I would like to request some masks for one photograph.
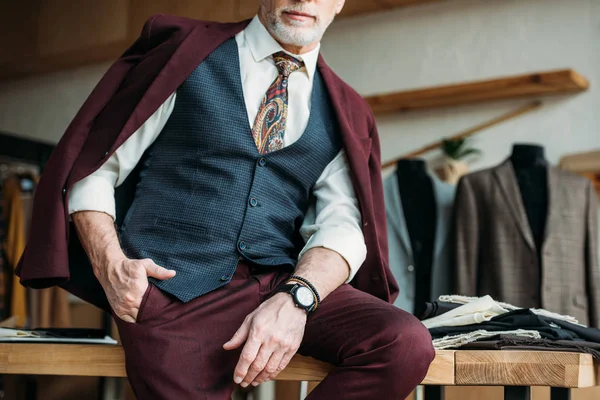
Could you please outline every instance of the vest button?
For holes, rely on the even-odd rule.
[[[258,161],[258,165],[261,167],[262,167],[266,166],[267,162],[265,158],[261,157]]]
[[[258,204],[258,202],[256,198],[251,198],[249,202],[250,206],[252,207],[256,207]]]
[[[407,268],[409,272],[414,272],[415,268],[413,265],[409,265]]]
[[[225,282],[229,280],[230,276],[227,274],[223,275],[220,279],[221,281]]]
[[[244,241],[240,241],[238,244],[238,246],[239,250],[243,251],[247,249],[247,245]]]

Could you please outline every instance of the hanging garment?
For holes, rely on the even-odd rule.
[[[540,262],[512,164],[508,160],[497,167],[473,173],[462,178],[458,186],[455,207],[455,263],[458,294],[470,296],[491,295],[494,299],[528,308],[543,308],[553,312],[572,316],[585,325],[597,327],[600,321],[600,273],[598,269],[597,226],[597,201],[590,181],[586,179],[552,167],[548,167],[548,213]]]
[[[71,328],[71,321],[70,308],[68,300],[68,293],[60,287],[50,287],[52,288],[43,289],[38,291],[38,308],[37,323],[36,327],[45,328]]]
[[[397,306],[412,313],[415,307],[415,272],[413,252],[400,197],[399,185],[396,175],[392,174],[384,181],[384,192],[388,230],[388,239],[390,263],[390,268],[400,287],[400,294],[394,303]],[[450,250],[452,241],[448,239],[453,201],[454,201],[455,187],[443,182],[430,174],[433,182],[437,210],[437,217],[431,280],[431,301],[435,300],[439,296],[453,291],[452,284],[451,262]]]
[[[6,217],[5,213],[3,189],[3,182],[0,180],[0,321],[5,320],[8,316],[8,284],[12,276],[12,274],[5,258],[5,254],[3,246],[5,239]]]
[[[21,198],[21,192],[19,180],[12,177],[4,180],[4,190],[5,206],[7,210],[7,228],[4,246],[8,264],[14,270],[24,250],[26,241],[24,216]],[[16,327],[24,327],[27,317],[27,310],[26,291],[25,287],[21,285],[17,276],[12,273],[12,280],[10,304],[10,315],[17,318]]]

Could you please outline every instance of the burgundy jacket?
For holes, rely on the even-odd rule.
[[[187,77],[213,50],[245,28],[249,21],[223,24],[161,14],[151,17],[145,24],[140,37],[110,68],[89,96],[69,126],[46,165],[35,195],[32,222],[28,243],[16,271],[23,286],[42,288],[59,285],[75,295],[104,309],[108,309],[108,302],[83,250],[68,214],[67,197],[73,184],[97,170],[114,151],[143,124],[164,101],[184,82]],[[362,223],[367,249],[367,259],[352,282],[355,287],[389,302],[393,301],[398,293],[398,287],[389,269],[388,261],[385,212],[380,167],[380,143],[372,112],[363,98],[339,78],[319,56],[318,67],[328,90],[339,124],[354,186],[362,214]],[[136,182],[117,188],[117,208],[130,205]]]

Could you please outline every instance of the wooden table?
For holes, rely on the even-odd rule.
[[[551,387],[551,400],[570,400],[570,388],[583,388],[600,386],[600,366],[594,363],[591,355],[586,354],[563,352],[537,351],[463,351],[454,351],[454,381],[452,385],[477,386],[505,386],[505,400],[530,400],[530,387],[535,386]],[[443,398],[443,388],[431,395],[426,395],[427,400],[437,400]],[[433,364],[428,376],[432,373]],[[452,386],[445,382],[444,386]]]
[[[552,387],[552,400],[568,400],[570,396],[569,388],[580,388],[600,386],[600,369],[588,354],[539,351],[438,351],[436,356],[423,383],[426,387],[426,400],[439,400],[443,398],[443,386],[463,385],[470,386],[505,386],[505,400],[522,400],[529,399],[529,387],[534,386]],[[47,344],[25,344],[5,343],[0,345],[0,374],[53,375],[115,377],[126,377],[123,351],[120,346],[103,345]],[[332,368],[330,365],[302,356],[295,356],[287,368],[278,376],[276,380],[310,381],[317,382],[322,380]]]

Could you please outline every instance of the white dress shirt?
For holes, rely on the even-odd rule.
[[[361,216],[343,149],[327,166],[313,188],[314,201],[308,211],[300,231],[306,243],[299,257],[312,248],[321,247],[336,251],[346,260],[350,268],[350,282],[366,258],[366,247],[361,227]],[[132,134],[98,170],[75,184],[69,194],[69,214],[80,211],[97,211],[104,212],[115,218],[114,188],[122,184],[138,163],[146,149],[154,142],[166,124],[175,106],[176,96],[175,91],[137,131]],[[255,16],[249,25],[235,37],[238,47],[242,85],[249,124],[252,128],[262,100],[270,85],[279,75],[271,54],[284,50]],[[310,113],[312,88],[320,46],[302,55],[292,55],[304,62],[304,67],[290,75],[288,83],[288,113],[284,138],[284,147],[298,140],[307,126]]]

